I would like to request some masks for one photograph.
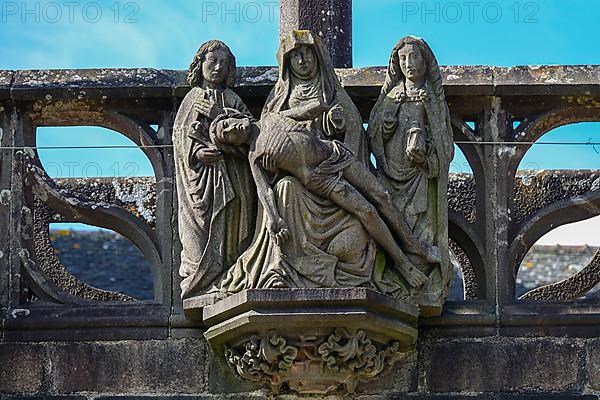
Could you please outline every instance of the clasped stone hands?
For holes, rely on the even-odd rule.
[[[208,164],[217,162],[223,159],[223,155],[222,151],[216,148],[212,147],[202,147],[195,151],[194,158],[203,164]]]
[[[406,151],[407,155],[411,162],[415,165],[419,165],[425,163],[426,159],[426,145],[422,130],[419,128],[411,128],[408,133],[409,137],[408,143]]]

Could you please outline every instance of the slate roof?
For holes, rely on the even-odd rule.
[[[138,299],[148,300],[153,298],[153,282],[149,264],[145,261],[140,251],[128,240],[113,232],[104,231],[51,230],[51,239],[58,257],[71,273],[83,282],[98,288],[123,293]],[[534,288],[565,279],[583,268],[594,255],[596,248],[587,246],[534,246],[524,259],[517,278],[517,297]],[[461,300],[463,295],[462,280],[459,269],[455,267],[455,277],[449,300]],[[600,290],[600,284],[594,290]]]

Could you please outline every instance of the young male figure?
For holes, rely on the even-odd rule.
[[[211,141],[217,145],[221,144],[238,146],[248,144],[251,171],[257,186],[258,196],[269,218],[269,230],[278,246],[289,237],[288,225],[280,216],[275,203],[275,198],[266,176],[266,171],[274,173],[281,170],[289,173],[301,181],[307,190],[330,200],[358,218],[371,237],[392,257],[396,266],[412,287],[419,287],[427,281],[427,276],[414,267],[398,245],[388,227],[377,212],[378,208],[405,243],[407,250],[425,258],[430,262],[439,262],[439,255],[436,248],[423,249],[422,244],[405,234],[407,229],[402,224],[386,190],[357,158],[341,142],[321,140],[310,133],[301,123],[280,114],[270,114],[261,120],[261,131],[244,115],[221,115],[214,120],[210,128]],[[378,207],[373,206],[361,193],[367,194]],[[310,104],[317,111],[323,107],[318,104]]]
[[[226,44],[217,40],[210,40],[200,46],[190,66],[187,81],[191,88],[184,98],[175,118],[173,130],[173,145],[177,187],[179,235],[182,247],[179,271],[181,278],[181,294],[184,299],[205,295],[224,271],[243,253],[251,241],[255,222],[256,196],[247,157],[237,148],[218,149],[209,141],[209,129],[211,121],[226,110],[234,110],[251,118],[251,113],[241,99],[233,90],[236,74],[235,58]]]

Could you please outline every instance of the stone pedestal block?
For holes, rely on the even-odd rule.
[[[354,288],[350,289],[287,289],[247,290],[203,308],[203,319],[208,329],[204,334],[217,355],[221,355],[238,376],[248,381],[270,385],[273,391],[277,392],[283,387],[302,393],[326,393],[343,388],[347,392],[353,392],[359,383],[373,379],[389,368],[406,352],[414,348],[417,337],[418,307],[368,289]]]

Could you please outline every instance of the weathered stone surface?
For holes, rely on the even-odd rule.
[[[19,393],[23,394],[32,393],[38,393],[42,391],[44,386],[44,379],[46,360],[47,360],[45,347],[39,344],[25,343],[0,343],[0,393]]]
[[[226,110],[233,110],[248,122],[254,119],[247,106],[233,90],[237,73],[234,55],[226,44],[216,39],[202,44],[193,58],[187,80],[193,88],[186,95],[176,114],[172,138],[174,154],[178,206],[177,219],[179,238],[182,245],[181,262],[178,269],[181,280],[180,286],[182,300],[205,294],[212,287],[219,284],[222,273],[228,269],[249,245],[256,222],[256,211],[257,203],[255,186],[247,156],[240,145],[221,145],[216,142],[211,128],[219,118],[231,114]]]
[[[280,4],[280,20],[279,24],[280,38],[285,36],[293,30],[310,30],[323,38],[331,55],[334,67],[347,68],[352,66],[352,0],[338,0],[334,2],[327,0],[282,0]]]
[[[542,170],[518,173],[515,185],[515,205],[513,219],[514,223],[521,223],[537,211],[553,203],[596,190],[600,187],[600,170],[573,171],[569,170]],[[155,180],[151,177],[140,177],[136,178],[69,178],[57,179],[57,184],[86,198],[114,203],[130,209],[134,214],[145,219],[148,223],[153,224],[155,217]],[[464,173],[450,173],[449,178],[448,196],[449,208],[462,215],[470,222],[475,222],[475,181],[472,174]],[[59,217],[51,222],[63,222]]]
[[[122,96],[129,96],[133,94],[154,97],[171,95],[178,82],[181,81],[181,73],[176,71],[138,68],[139,69],[88,69],[66,70],[26,70],[16,71],[12,86],[14,98],[22,100],[26,99],[33,100],[50,99],[64,97],[82,99],[93,99],[117,95]],[[38,90],[46,93],[41,96]]]
[[[598,171],[547,170],[534,173],[523,173],[517,176],[515,191],[514,223],[522,223],[539,210],[556,202],[589,192],[600,179]],[[126,208],[153,226],[155,218],[155,201],[154,178],[127,178],[111,179],[107,178],[85,179],[81,178],[56,180],[59,185],[86,198],[113,203]],[[449,209],[463,216],[469,222],[475,223],[475,181],[472,174],[449,174],[448,197]],[[470,298],[475,298],[478,289],[467,257],[463,252],[457,256],[464,270],[463,277],[470,283],[466,286]],[[45,207],[43,213],[56,222],[64,222],[64,218]],[[39,229],[36,223],[35,230]]]
[[[597,400],[599,397],[595,395],[569,394],[556,394],[550,393],[528,394],[504,394],[500,393],[502,394],[498,394],[493,397],[497,400]]]
[[[225,116],[215,119],[211,128],[215,128],[215,146],[250,146],[248,156],[258,199],[264,207],[264,213],[256,221],[256,232],[249,246],[232,264],[217,287],[224,296],[250,288],[284,288],[378,286],[370,280],[374,266],[376,242],[394,258],[411,287],[425,283],[426,276],[416,269],[411,269],[389,230],[400,231],[397,214],[383,187],[369,171],[367,148],[363,125],[358,111],[336,77],[324,42],[316,33],[305,30],[295,30],[282,37],[278,54],[280,77],[262,112],[260,128],[241,115],[234,118]],[[222,135],[226,123],[244,127],[228,133],[229,143]],[[399,297],[406,293],[392,284],[387,292]],[[274,169],[281,172],[280,178],[270,183],[268,176]],[[228,226],[243,225],[245,221],[233,221]],[[412,237],[405,232],[399,233],[408,242]],[[379,216],[388,217],[389,229]],[[215,240],[225,240],[215,236]]]
[[[216,354],[212,347],[209,352],[208,375],[207,373],[208,388],[207,392],[212,393],[219,393],[221,396],[234,394],[232,392],[239,393],[239,396],[244,400],[243,396],[256,391],[255,385],[251,382],[246,381],[240,378],[223,360],[223,353]],[[263,398],[270,389],[261,389]]]
[[[11,190],[12,170],[11,166],[13,161],[14,153],[13,151],[6,149],[0,151],[0,221],[9,221],[11,197],[14,195]],[[10,233],[11,229],[4,229],[0,231],[0,271],[10,271],[9,250]],[[0,276],[0,313],[9,305],[9,299],[11,294],[9,289],[11,280],[10,273],[2,273]],[[3,133],[10,129],[5,116],[5,111],[0,114],[0,146],[5,147],[11,147],[13,144],[14,136]]]
[[[600,391],[600,339],[596,339],[588,342],[586,346],[587,357],[586,358],[586,377],[587,387],[593,391]]]
[[[404,229],[399,230],[392,224],[388,225],[401,239],[402,252],[414,255],[410,260],[399,258],[391,251],[386,248],[387,262],[383,274],[383,287],[397,279],[397,269],[414,289],[413,299],[421,308],[421,315],[428,316],[439,315],[448,293],[453,271],[448,255],[448,174],[454,151],[453,132],[439,67],[433,51],[423,39],[412,36],[407,36],[400,39],[391,51],[385,81],[378,99],[370,115],[367,133],[369,148],[376,162],[378,179],[386,190],[396,211],[400,216]],[[425,274],[427,280],[421,283],[409,275],[413,269]],[[439,253],[439,258],[431,260],[426,254]]]
[[[554,203],[587,193],[600,187],[600,170],[535,170],[529,171],[525,170],[518,173],[515,180],[514,195],[514,208],[511,213],[512,222],[519,224],[524,222],[536,212]],[[475,180],[472,174],[462,173],[451,173],[449,180],[448,197],[450,209],[462,215],[470,222],[475,222]]]
[[[260,393],[229,393],[226,395],[204,394],[188,395],[146,395],[124,396],[102,395],[98,396],[94,396],[93,400],[261,400],[265,399],[265,394],[258,392]]]
[[[130,301],[134,300],[130,296],[98,289],[87,284],[76,278],[62,263],[52,245],[49,234],[48,224],[52,218],[50,215],[55,213],[42,202],[36,199],[34,209],[34,221],[33,228],[35,256],[40,267],[49,278],[53,282],[61,289],[70,294],[87,300],[104,301]]]
[[[300,397],[287,394],[271,397],[263,392],[246,392],[242,393],[230,393],[226,395],[216,395],[212,394],[200,395],[112,395],[68,396],[24,396],[16,395],[0,396],[1,400],[43,400],[47,399],[60,400],[175,400],[261,400],[265,399],[284,400],[296,400]],[[543,393],[533,394],[473,394],[463,395],[459,394],[439,395],[419,394],[421,393],[407,394],[388,393],[377,395],[360,395],[343,397],[344,399],[353,400],[599,400],[599,396],[595,395]],[[342,398],[335,395],[330,396],[306,397],[327,400],[338,400]]]
[[[307,309],[313,308],[317,309],[326,302],[329,307],[345,305],[364,307],[375,310],[385,310],[399,317],[406,318],[416,313],[416,306],[381,294],[373,290],[365,288],[304,288],[302,289],[278,289],[266,290],[254,289],[242,291],[238,294],[231,296],[204,310],[204,321],[213,325],[221,322],[230,317],[257,307],[274,309],[285,307],[291,310],[303,306]],[[409,321],[416,324],[416,317]]]
[[[128,177],[126,178],[62,178],[56,179],[57,185],[66,190],[77,193],[78,197],[85,200],[90,200],[110,203],[125,208],[137,217],[143,220],[154,228],[156,219],[156,179],[153,177]],[[70,222],[60,218],[52,218],[51,222]],[[56,214],[52,214],[52,217],[56,217]]]
[[[414,87],[404,93],[400,76],[391,73],[399,68],[394,56],[380,100],[375,107],[370,125],[373,149],[378,165],[386,165],[376,176],[370,168],[368,146],[359,112],[335,75],[327,49],[319,36],[307,30],[295,30],[282,37],[278,54],[279,78],[263,109],[259,127],[248,115],[247,108],[229,89],[233,81],[222,74],[218,81],[209,61],[192,68],[190,83],[195,86],[184,100],[177,113],[175,134],[179,209],[179,236],[184,248],[180,270],[183,298],[217,292],[224,297],[246,289],[370,287],[390,296],[418,303],[423,316],[439,315],[452,278],[448,258],[447,210],[446,195],[448,167],[453,150],[450,120],[437,61],[425,41],[412,37],[402,38],[393,55],[419,44],[423,62],[415,66],[415,76],[407,73],[407,65],[399,65],[406,76],[415,79]],[[223,53],[224,65],[233,65],[230,50],[221,42],[208,42],[202,45],[195,60],[202,60],[202,49],[213,43]],[[238,113],[228,113],[204,92],[207,88],[218,93]],[[254,186],[263,211],[252,225],[252,190]],[[235,170],[239,180],[222,179],[226,170]],[[248,146],[248,163],[235,152]],[[225,190],[213,191],[213,180],[224,183]],[[256,229],[253,239],[244,246],[254,225]],[[392,115],[394,128],[388,131],[388,115]],[[381,136],[392,137],[384,146]],[[246,182],[250,169],[254,181]],[[281,172],[273,182],[270,174]],[[437,187],[435,196],[427,187]]]
[[[519,224],[525,222],[536,212],[554,203],[594,191],[600,190],[600,170],[535,170],[529,171],[525,170],[518,173],[515,180],[515,190],[514,194],[515,204],[514,212],[512,216],[514,222]]]
[[[365,385],[359,387],[357,394],[370,394],[374,396],[381,393],[391,393],[396,392],[401,393],[418,391],[418,352],[414,350],[404,354],[403,357],[396,362],[395,366],[388,371],[383,373],[379,378],[372,381]]]
[[[160,97],[176,93],[180,98],[190,89],[185,82],[187,71],[177,70],[133,69],[98,69],[86,70],[60,69],[58,70],[30,70],[20,71],[0,70],[0,92],[8,95],[13,74],[16,74],[13,86],[16,98],[39,99],[43,93],[56,95],[56,98],[66,95],[78,97],[78,90],[90,89],[85,94],[86,98],[99,98],[103,90],[130,87],[129,91],[125,90],[109,92],[116,97],[128,97],[133,94],[132,89],[143,88],[146,96]],[[568,66],[487,67],[483,66],[442,66],[441,70],[445,87],[449,95],[467,95],[522,94],[530,95],[565,94],[591,96],[600,94],[598,79],[600,75],[600,67],[595,65],[583,66]],[[385,76],[385,67],[378,66],[363,68],[341,68],[336,71],[344,87],[361,88],[372,88],[368,91],[376,97]],[[241,88],[252,87],[253,91],[243,91],[246,95],[263,97],[274,84],[277,78],[274,67],[239,67],[238,72],[239,79],[237,85]]]
[[[455,394],[449,395],[440,395],[420,394],[414,393],[416,394],[393,394],[389,396],[388,400],[496,400],[495,396],[492,394],[487,394],[459,395]]]
[[[493,93],[496,85],[494,71],[493,67],[483,66],[462,66],[441,66],[440,68],[443,80],[449,89],[452,87],[458,91],[462,88],[465,88],[476,84],[477,88],[471,95],[488,95]],[[456,93],[453,89],[452,94]]]
[[[423,371],[423,379],[420,383],[420,389],[429,392],[544,392],[570,392],[580,390],[581,383],[578,371],[582,348],[580,344],[572,340],[551,339],[523,340],[490,339],[485,341],[463,340],[457,341],[437,342],[422,345],[420,355]]]
[[[59,344],[53,349],[52,360],[54,368],[53,385],[57,393],[97,392],[126,394],[133,393],[202,393],[206,387],[206,346],[203,340],[186,339],[182,340],[142,341],[130,341],[111,343],[81,343]]]
[[[210,327],[205,335],[213,347],[217,359],[223,356],[235,373],[246,380],[262,384],[269,383],[276,392],[285,382],[292,390],[304,393],[326,393],[338,389],[342,384],[347,392],[354,392],[360,382],[367,382],[390,370],[392,365],[407,365],[406,371],[398,370],[390,374],[399,378],[398,384],[414,387],[416,356],[413,351],[407,357],[403,354],[413,348],[417,332],[415,328],[418,311],[414,304],[403,302],[367,289],[351,288],[347,289],[280,289],[243,291],[204,309],[204,322]],[[361,384],[365,391],[372,392],[367,384]]]
[[[435,395],[420,393],[401,395],[366,395],[357,398],[382,400],[392,398],[461,399],[596,399],[597,395],[582,396],[580,392],[600,392],[597,335],[599,313],[596,299],[585,304],[546,304],[544,309],[526,302],[515,302],[510,286],[513,272],[505,256],[510,216],[507,212],[512,197],[505,171],[511,171],[504,162],[511,146],[499,146],[505,151],[501,157],[483,148],[480,168],[486,172],[477,183],[482,204],[477,205],[476,233],[486,242],[485,265],[489,277],[496,279],[483,290],[487,301],[464,303],[459,307],[451,307],[448,314],[421,325],[427,332],[419,359],[426,367],[427,387],[440,391],[451,390],[462,391]],[[569,121],[592,118],[598,107],[600,66],[558,66],[505,68],[487,67],[444,67],[442,71],[451,108],[457,117],[470,121],[476,117],[484,139],[511,138],[512,119],[532,118],[547,108],[569,106]],[[19,87],[13,87],[14,98],[24,100],[16,103],[17,117],[9,123],[15,128],[15,144],[23,142],[22,133],[30,128],[21,119],[33,102],[54,103],[65,97],[81,97],[79,108],[59,121],[63,122],[90,105],[90,98],[111,108],[137,113],[136,107],[147,107],[149,97],[162,97],[168,109],[189,90],[182,71],[162,71],[159,77],[155,71],[119,71],[113,76],[104,75],[99,83],[93,77],[103,73],[70,71],[26,71],[20,74]],[[117,351],[105,351],[106,361],[87,360],[83,364],[90,366],[85,385],[93,390],[83,397],[93,398],[103,389],[91,374],[102,374],[92,370],[98,366],[110,371],[114,360],[118,360],[117,372],[147,369],[149,378],[136,378],[130,382],[120,376],[105,386],[113,393],[121,389],[118,385],[123,384],[127,393],[138,393],[137,389],[169,394],[180,381],[171,374],[180,367],[183,350],[174,351],[166,342],[111,343],[112,348],[140,348],[126,366]],[[70,317],[66,307],[54,306],[44,309],[44,319],[54,321],[40,327],[39,319],[17,318],[24,323],[15,327],[9,314],[3,322],[2,340],[24,340],[23,326],[31,330],[36,325],[36,340],[45,340],[61,330],[60,340],[81,340],[80,334],[91,326],[103,326],[103,333],[112,339],[117,337],[111,323],[115,310],[97,313],[98,305],[91,305],[89,309]],[[61,360],[78,364],[76,357],[70,358],[68,349],[79,348],[74,352],[77,357],[86,358],[86,349],[103,343],[61,344],[5,344],[19,350],[0,350],[2,365],[34,364],[33,368],[18,367],[20,379],[27,378],[37,394],[47,388],[39,374],[42,355],[23,350],[22,346],[38,349],[55,346],[62,348]],[[336,70],[366,117],[385,75],[381,66],[357,70]],[[253,102],[253,112],[261,107],[265,97],[276,81],[273,67],[241,69],[240,92]],[[137,339],[148,338],[147,332],[160,326],[166,340],[169,310],[160,318],[148,318],[152,305],[133,316],[124,315],[121,325],[130,327]],[[555,202],[579,193],[551,182],[544,195],[524,196],[521,216],[528,216]],[[16,188],[12,195],[16,205],[9,214],[16,233],[2,237],[3,244],[11,240],[18,243],[21,200],[17,173]],[[587,344],[587,356],[569,339],[525,339],[521,336],[545,336],[592,337],[596,339]],[[1,71],[0,97],[9,95],[13,71]],[[15,371],[1,369],[0,387],[15,377]],[[461,340],[427,344],[428,339],[463,335]],[[6,293],[6,301],[18,307],[19,293]],[[161,343],[167,353],[155,358],[152,366],[146,354],[162,354],[157,343]],[[508,394],[478,394],[481,390],[514,391]],[[239,394],[228,398],[263,398],[255,394]],[[473,339],[485,335],[516,335],[511,339],[494,337]],[[64,369],[60,374],[61,385],[70,386]],[[192,355],[189,360],[200,365],[207,365],[200,357]],[[184,382],[183,390],[191,393],[197,389]],[[108,94],[113,104],[108,105],[99,100]],[[194,375],[185,379],[198,382],[202,377]],[[156,109],[149,107],[144,115],[156,114]],[[569,180],[568,187],[578,187],[579,183]],[[168,229],[163,220],[156,230]],[[160,374],[154,370],[165,367],[168,372]],[[18,287],[20,283],[12,280],[10,288]],[[428,358],[440,362],[440,366],[432,365]],[[213,380],[218,381],[222,376],[215,372]],[[88,336],[97,341],[97,331]],[[191,341],[190,348],[203,342]],[[222,395],[204,396],[214,400]],[[499,137],[493,138],[489,132],[497,132]],[[159,382],[162,376],[171,382]],[[169,360],[161,365],[155,360]],[[7,177],[6,167],[1,173]]]
[[[7,70],[0,70],[0,100],[4,100],[10,98],[10,89],[15,72]]]
[[[475,179],[472,173],[449,173],[448,192],[448,205],[449,209],[461,215],[469,222],[474,223],[476,219],[476,213],[475,202],[476,192]]]
[[[114,204],[86,198],[58,186],[54,180],[50,178],[37,158],[24,155],[28,179],[28,189],[49,207],[69,220],[113,230],[130,239],[152,264],[155,286],[161,286],[160,276],[162,264],[161,249],[157,233],[143,220],[135,216],[125,208]],[[63,304],[81,304],[87,300],[99,299],[104,300],[114,300],[115,296],[108,293],[103,294],[78,282],[64,270],[56,258],[51,257],[45,262],[38,262],[28,249],[24,249],[19,252],[24,273],[38,290],[34,293],[41,299]],[[39,226],[33,231],[41,236],[32,240],[42,240],[48,221],[41,216],[30,216],[29,229],[35,222]],[[155,297],[159,302],[165,292],[156,290]],[[46,250],[51,247],[46,234],[45,241]],[[61,288],[61,281],[69,281],[65,289]],[[54,256],[53,252],[46,251],[42,256]],[[46,277],[54,272],[51,280]],[[78,293],[72,296],[72,290]],[[124,298],[118,294],[117,298]]]
[[[0,399],[5,400],[45,400],[49,399],[56,400],[88,400],[88,397],[75,395],[64,396],[58,395],[52,395],[30,396],[11,396],[13,395],[4,396],[0,395]]]
[[[170,307],[144,303],[131,303],[126,307],[116,304],[97,303],[93,305],[89,303],[79,307],[72,305],[68,306],[51,304],[39,300],[28,304],[22,304],[19,308],[9,309],[7,313],[7,318],[4,322],[3,340],[13,342],[25,342],[64,341],[68,342],[102,340],[110,341],[125,340],[145,340],[166,339],[168,335],[168,326]]]
[[[597,84],[600,79],[600,70],[597,65],[581,65],[577,66],[561,65],[551,66],[545,65],[535,66],[500,67],[493,67],[494,82],[498,90],[497,93],[506,93],[517,94],[522,93],[521,90],[535,88],[541,93],[561,94],[572,89],[574,85],[583,88],[588,87],[592,90],[587,95],[598,95]]]

